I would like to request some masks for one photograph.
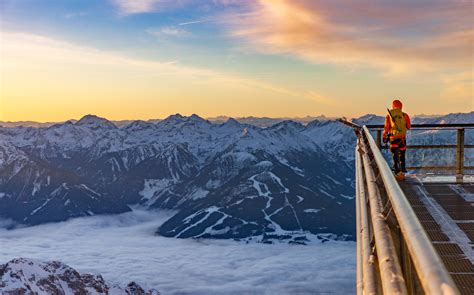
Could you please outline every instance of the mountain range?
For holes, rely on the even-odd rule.
[[[305,124],[306,123],[316,120],[327,119],[324,115],[320,116],[292,117],[273,118],[267,117],[255,117],[251,116],[247,117],[232,118],[243,124],[249,124],[254,125],[260,127],[268,127],[277,123],[284,121],[289,121],[289,120]],[[48,127],[60,123],[65,123],[63,122],[47,122],[25,121],[0,121],[0,126],[7,127],[21,127],[19,126],[28,127]],[[213,123],[220,124],[224,123],[232,117],[224,116],[219,116],[215,117],[210,117],[206,119]],[[111,122],[118,127],[122,127],[128,125],[136,120],[112,120]],[[163,119],[150,119],[143,122],[156,123]],[[72,122],[76,122],[78,120],[69,120]]]
[[[44,127],[0,127],[0,217],[11,220],[11,227],[61,221],[74,217],[127,212],[132,205],[177,210],[176,214],[157,229],[157,234],[169,237],[188,238],[213,238],[254,239],[264,242],[283,240],[293,243],[303,243],[312,236],[322,239],[354,239],[354,149],[355,137],[352,130],[336,120],[321,118],[304,124],[289,120],[265,127],[240,122],[231,118],[221,123],[212,122],[195,115],[187,117],[177,114],[157,122],[135,121],[119,126],[103,118],[88,115],[77,121],[69,121]],[[409,138],[411,142],[455,142],[455,131],[413,131]],[[474,122],[474,112],[436,117],[416,117],[414,123],[431,123]],[[431,151],[416,151],[411,161],[440,161]],[[383,117],[368,115],[352,120],[360,124],[382,124]],[[451,157],[446,150],[441,162],[449,162]],[[474,139],[470,131],[466,133],[466,143]],[[466,151],[466,160],[470,161],[472,153]]]

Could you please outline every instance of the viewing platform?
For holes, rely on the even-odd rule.
[[[360,126],[350,122],[342,121],[354,128],[358,139],[356,150],[356,196],[357,230],[357,294],[474,294],[474,182],[473,167],[466,166],[464,150],[474,146],[464,144],[464,130],[474,128],[474,124],[426,125],[413,125],[413,129],[422,129],[451,130],[457,133],[457,143],[452,145],[420,145],[408,146],[409,154],[411,149],[456,149],[455,163],[451,166],[420,165],[408,168],[410,172],[404,181],[397,182],[382,151],[380,125]]]
[[[423,175],[410,175],[400,185],[416,215],[457,287],[461,294],[474,294],[474,183],[459,183],[451,181],[445,177],[427,177]]]

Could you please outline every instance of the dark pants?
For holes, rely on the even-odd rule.
[[[395,173],[396,174],[400,172],[406,172],[406,140],[402,139],[397,139],[390,142],[391,149],[393,160],[393,169]]]

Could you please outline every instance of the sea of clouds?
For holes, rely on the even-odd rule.
[[[229,240],[198,240],[167,238],[155,235],[156,228],[174,213],[166,211],[148,211],[136,209],[132,212],[111,216],[98,216],[78,218],[64,222],[10,230],[0,228],[0,264],[17,257],[27,257],[46,261],[59,260],[82,272],[101,273],[107,281],[123,285],[133,280],[146,287],[159,289],[164,294],[318,294],[322,293],[341,294],[355,294],[355,242],[312,243],[306,246],[302,245],[246,243]]]

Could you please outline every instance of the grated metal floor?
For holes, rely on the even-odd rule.
[[[474,184],[470,183],[465,184],[447,183],[422,183],[413,175],[408,177],[406,181],[400,184],[414,210],[439,254],[462,294],[474,295],[474,251]]]

